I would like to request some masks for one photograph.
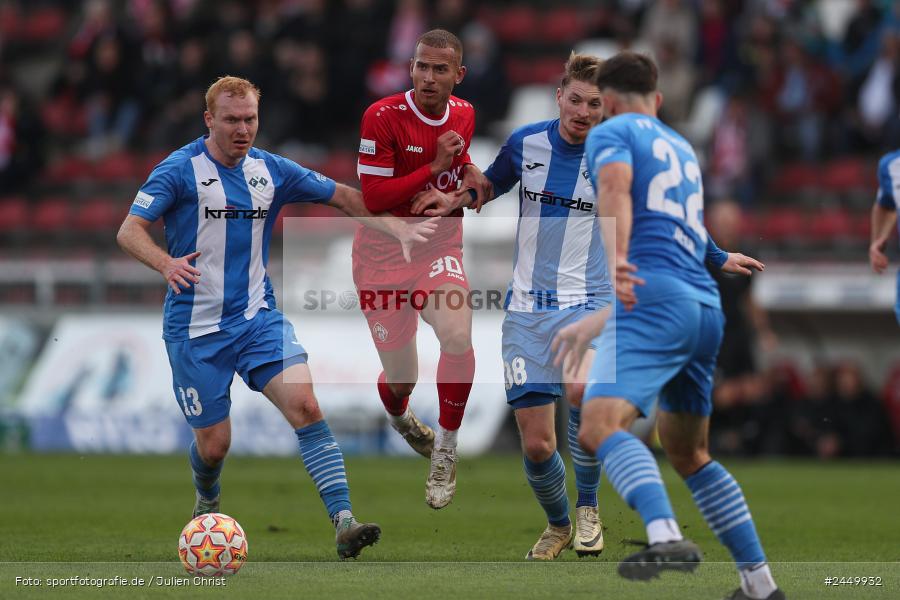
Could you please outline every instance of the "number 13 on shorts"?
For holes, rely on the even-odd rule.
[[[186,417],[199,416],[202,414],[203,410],[197,390],[193,387],[184,388],[179,386],[178,389],[180,397],[180,402]]]

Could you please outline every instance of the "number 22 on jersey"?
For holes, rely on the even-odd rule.
[[[704,244],[707,240],[707,233],[702,221],[703,201],[702,183],[700,169],[695,161],[686,161],[683,166],[672,144],[661,136],[653,140],[652,149],[654,157],[670,165],[668,169],[657,174],[650,181],[647,194],[647,210],[665,213],[682,221],[695,232]],[[685,203],[665,197],[667,192],[682,185],[685,179],[695,188],[687,197]]]

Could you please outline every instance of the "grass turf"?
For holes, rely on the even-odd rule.
[[[525,481],[518,456],[503,456],[461,460],[457,498],[445,510],[433,511],[423,503],[427,462],[421,459],[350,458],[348,464],[354,508],[360,519],[376,521],[383,527],[382,541],[355,562],[337,564],[331,524],[299,459],[230,458],[223,472],[223,511],[239,519],[249,539],[249,561],[240,574],[224,581],[225,587],[200,587],[189,577],[182,587],[170,578],[187,577],[177,562],[177,535],[189,518],[193,501],[186,456],[0,455],[0,597],[58,595],[68,597],[261,597],[432,597],[448,594],[461,597],[544,597],[560,595],[629,598],[720,598],[738,585],[729,557],[703,523],[684,485],[664,466],[673,504],[686,535],[703,547],[706,561],[694,575],[672,573],[647,584],[624,581],[614,573],[617,561],[636,549],[621,540],[645,537],[639,518],[618,499],[606,480],[601,484],[600,501],[607,547],[600,559],[579,559],[570,551],[552,564],[525,564],[522,559],[543,528],[543,515]],[[896,514],[900,488],[900,467],[895,463],[736,462],[727,464],[744,488],[775,575],[790,598],[900,598],[900,521]],[[144,578],[144,587],[94,587],[66,585],[50,592],[48,577],[108,577]],[[880,577],[882,586],[824,585],[824,578]],[[16,584],[16,577],[40,577],[41,587]]]

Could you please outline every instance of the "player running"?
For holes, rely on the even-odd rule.
[[[229,387],[237,371],[252,390],[260,391],[280,410],[295,431],[303,464],[315,483],[336,530],[337,552],[341,559],[358,556],[363,547],[376,543],[380,535],[379,525],[360,523],[353,517],[342,453],[324,420],[315,397],[305,349],[298,342],[291,324],[277,308],[271,283],[266,271],[271,230],[281,206],[290,202],[326,203],[352,216],[372,217],[362,204],[361,193],[284,158],[253,147],[258,127],[259,90],[248,80],[224,76],[211,85],[206,94],[205,122],[209,133],[174,152],[155,168],[137,195],[116,239],[126,252],[162,274],[169,287],[165,302],[163,336],[172,370],[174,395],[195,435],[189,454],[197,496],[193,515],[220,511],[220,473],[231,442]],[[374,225],[395,232],[406,248],[412,241],[422,241],[433,224],[408,225],[395,218],[368,220]],[[152,222],[164,218],[168,252],[157,246],[148,232]]]
[[[608,308],[563,329],[553,342],[562,360],[574,350],[577,364],[586,343],[602,330],[587,386],[579,442],[600,459],[615,490],[644,520],[648,537],[647,548],[621,561],[618,572],[628,579],[649,579],[666,569],[693,571],[701,559],[700,549],[682,536],[652,453],[627,430],[639,414],[647,415],[659,393],[658,427],[660,440],[673,467],[684,478],[702,515],[722,543],[729,549],[739,569],[741,584],[728,598],[784,599],[773,579],[741,489],[729,473],[709,456],[707,441],[714,367],[724,324],[717,287],[703,265],[709,238],[702,221],[703,193],[699,165],[690,144],[655,117],[662,99],[656,88],[657,66],[643,55],[623,51],[608,60],[599,69],[596,80],[607,121],[593,130],[586,141],[588,164],[596,184],[600,215],[606,218],[602,226],[611,269],[615,268],[617,304],[615,320]],[[740,254],[723,254],[717,264],[725,271],[749,274],[748,267],[763,270],[763,264]]]
[[[896,150],[883,156],[879,162],[878,171],[879,186],[876,201],[872,208],[871,221],[871,242],[869,250],[869,261],[874,272],[881,274],[888,268],[888,259],[884,252],[885,247],[894,227],[897,223],[897,207],[900,200],[895,195],[894,190],[900,186],[900,150]],[[895,308],[896,318],[900,324],[900,272],[898,272],[897,281],[897,294]]]
[[[392,425],[418,453],[432,460],[426,484],[426,503],[436,510],[450,504],[456,488],[457,436],[474,377],[475,359],[471,344],[471,309],[468,302],[450,302],[468,296],[468,283],[462,263],[461,209],[442,221],[429,244],[415,247],[410,265],[403,261],[395,241],[380,232],[360,227],[353,244],[354,280],[383,369],[376,386]],[[460,40],[445,30],[432,30],[418,38],[410,68],[414,89],[381,99],[370,106],[362,119],[358,169],[365,203],[372,212],[388,211],[401,217],[421,214],[425,206],[447,205],[462,178],[472,187],[483,188],[481,172],[471,164],[467,150],[474,130],[474,107],[450,93],[465,75]],[[442,348],[436,376],[439,401],[439,429],[437,437],[407,406],[418,377],[416,335],[419,314],[433,328]],[[387,293],[372,301],[376,291]]]
[[[514,130],[484,175],[490,184],[485,193],[485,203],[520,183],[518,228],[513,272],[504,307],[507,312],[503,326],[503,352],[507,401],[513,408],[522,440],[525,476],[548,519],[548,525],[525,558],[532,560],[552,560],[573,544],[579,556],[600,554],[604,546],[597,496],[601,473],[600,461],[583,450],[577,441],[586,372],[595,351],[590,348],[582,371],[564,382],[564,373],[571,371],[554,366],[549,344],[557,330],[610,303],[612,295],[596,212],[595,192],[587,175],[583,145],[590,129],[601,121],[601,97],[593,80],[602,61],[597,57],[572,53],[565,66],[565,74],[556,93],[560,118],[526,125]],[[577,481],[576,522],[574,533],[569,515],[565,465],[557,449],[555,430],[555,404],[564,393],[569,402],[568,440]]]

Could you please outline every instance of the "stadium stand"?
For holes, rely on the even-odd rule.
[[[0,4],[0,126],[11,130],[13,143],[0,145],[0,304],[7,306],[64,307],[128,306],[157,307],[163,292],[154,274],[123,263],[114,236],[135,190],[167,152],[202,134],[203,91],[215,76],[226,73],[253,78],[262,88],[263,115],[258,144],[355,186],[359,115],[372,99],[407,86],[406,57],[394,55],[412,39],[431,26],[448,26],[462,35],[476,31],[487,72],[457,90],[500,103],[478,127],[480,138],[472,156],[491,156],[517,125],[554,115],[553,91],[571,48],[608,55],[625,46],[656,52],[666,43],[683,44],[678,31],[659,33],[652,25],[651,3],[624,1],[422,1],[417,12],[403,14],[391,0],[336,2],[200,0],[92,0],[80,3],[57,0],[9,0]],[[738,173],[706,191],[708,203],[737,197],[742,207],[741,240],[764,259],[795,263],[863,261],[867,249],[877,160],[884,149],[900,147],[900,89],[873,75],[876,65],[900,79],[900,58],[878,51],[900,37],[900,3],[874,5],[877,25],[863,27],[856,4],[848,0],[757,3],[708,0],[721,10],[681,12],[696,34],[674,63],[689,84],[683,120],[675,125],[699,148],[707,172],[721,155],[716,132],[734,97],[746,100],[746,113],[736,115],[726,158]],[[767,384],[792,387],[781,395],[804,397],[802,368],[781,365],[767,372]],[[350,221],[297,219],[297,231],[314,239],[353,231]],[[882,397],[900,440],[900,366],[884,380]],[[318,207],[289,207],[274,226],[280,238],[285,216],[332,216]],[[472,240],[487,244],[502,231],[479,223]],[[889,99],[889,111],[873,109],[872,93]],[[73,270],[55,262],[57,258],[79,259]]]

